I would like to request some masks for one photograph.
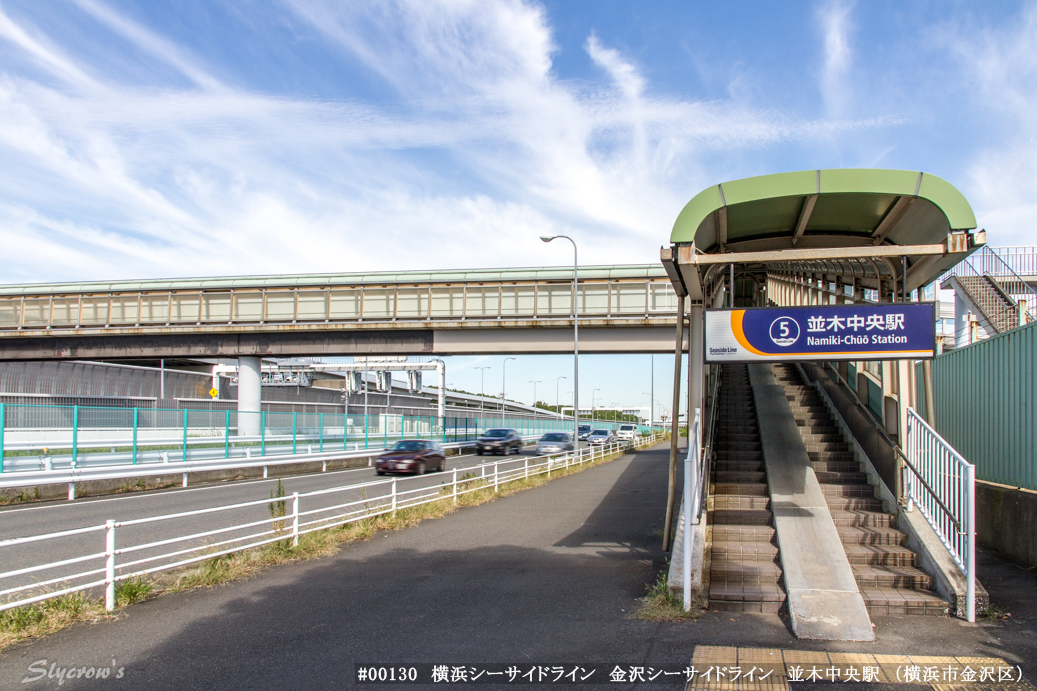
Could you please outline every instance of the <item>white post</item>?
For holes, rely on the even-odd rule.
[[[494,489],[495,493],[498,492],[499,480],[499,462],[494,462]]]
[[[75,498],[75,483],[68,483],[68,501],[73,501]]]
[[[976,535],[975,526],[975,465],[966,465],[965,470],[966,492],[966,525],[968,554],[966,560],[967,573],[966,614],[967,622],[975,622],[975,539]]]
[[[188,473],[184,472],[182,475],[182,487],[186,488],[187,486],[188,488]]]
[[[528,457],[524,459],[524,478],[528,480],[529,474],[529,468]]]
[[[391,503],[392,515],[395,516],[397,511],[397,480],[393,478],[391,486]]]
[[[238,357],[238,374],[237,403],[238,417],[237,432],[239,436],[253,437],[260,436],[262,388],[261,358],[250,356]]]
[[[457,496],[458,492],[457,481],[457,471],[456,467],[453,471],[453,478],[452,482],[453,488],[453,502],[456,506],[457,502]]]
[[[299,492],[293,492],[292,499],[293,497],[292,508],[292,525],[293,547],[298,546],[299,536]]]
[[[907,453],[908,460],[915,467],[919,466],[917,443],[917,437],[916,424],[911,415],[907,416],[904,445],[905,452]],[[910,513],[914,507],[913,471],[906,464],[901,471],[903,473],[902,484],[905,497],[905,510]]]
[[[693,426],[689,430],[689,452],[685,460],[684,485],[684,516],[683,600],[685,612],[691,609],[691,560],[693,528],[692,524],[695,478],[698,460],[697,456],[701,453],[699,436],[700,414],[701,408],[694,408]]]
[[[115,608],[115,521],[111,519],[106,521],[106,553],[105,580],[105,609],[111,613]]]

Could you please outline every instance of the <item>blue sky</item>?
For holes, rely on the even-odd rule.
[[[544,232],[575,236],[585,263],[654,262],[683,203],[708,184],[751,175],[821,167],[877,166],[932,171],[964,191],[993,245],[1033,244],[1037,201],[1037,5],[1031,2],[803,2],[773,3],[434,1],[136,2],[0,0],[0,242],[4,248],[0,282],[236,274],[563,264],[569,259],[563,248],[536,240]],[[457,360],[458,386],[475,387],[470,360]],[[609,398],[638,399],[637,384],[618,388]]]

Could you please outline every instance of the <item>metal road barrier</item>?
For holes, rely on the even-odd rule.
[[[966,599],[967,621],[975,622],[975,466],[969,463],[910,407],[907,418],[906,441],[907,458],[903,470],[904,498],[908,512],[916,507],[935,532],[956,564],[966,576],[967,588]]]
[[[447,471],[447,481],[429,485],[429,476],[386,479],[197,510],[122,521],[108,520],[98,525],[0,541],[0,563],[11,563],[19,550],[32,556],[45,554],[62,558],[0,573],[0,611],[103,586],[107,611],[115,608],[115,586],[120,581],[171,570],[252,548],[288,540],[297,545],[301,535],[449,498],[456,504],[461,495],[492,487],[495,493],[503,483],[558,471],[602,459],[609,454],[652,446],[663,437],[659,433],[628,441],[589,447],[563,454],[500,460]],[[136,542],[144,525],[158,527],[163,538]],[[204,515],[204,530],[190,531],[188,526],[177,527],[176,523]],[[83,546],[103,532],[104,550],[82,552]],[[226,516],[232,523],[218,528],[219,516]]]
[[[571,429],[571,420],[550,417],[530,418],[469,417],[364,413],[244,412],[225,410],[126,408],[75,406],[20,405],[0,403],[0,474],[17,471],[211,460],[317,452],[379,450],[402,438],[431,439],[445,444],[472,441],[484,430],[493,427],[513,428],[526,436]],[[596,427],[613,428],[621,422],[585,420]],[[639,433],[650,428],[639,426]]]

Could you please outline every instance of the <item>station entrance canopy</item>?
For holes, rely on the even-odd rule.
[[[985,232],[970,233],[977,225],[971,206],[958,190],[938,176],[915,171],[863,169],[836,169],[793,172],[743,179],[711,186],[694,197],[678,215],[671,234],[671,246],[662,248],[661,259],[678,294],[711,307],[729,279],[730,266],[735,265],[737,279],[751,279],[756,286],[766,286],[768,276],[801,275],[878,291],[882,299],[927,285],[985,243]]]

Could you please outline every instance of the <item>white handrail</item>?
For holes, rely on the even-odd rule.
[[[117,522],[111,519],[100,525],[0,541],[0,563],[4,562],[2,549],[94,531],[105,531],[105,551],[90,553],[0,573],[0,582],[22,575],[54,570],[67,565],[103,560],[103,566],[76,573],[48,574],[42,582],[22,583],[0,590],[0,598],[56,583],[73,583],[104,572],[104,581],[92,580],[55,591],[0,603],[0,611],[104,585],[106,609],[115,609],[115,583],[127,579],[168,570],[283,540],[290,540],[296,545],[300,535],[392,512],[404,508],[444,499],[456,501],[458,496],[490,487],[497,489],[501,483],[541,474],[550,475],[552,469],[584,464],[632,447],[638,449],[655,444],[662,435],[654,434],[628,442],[618,442],[555,455],[500,460],[455,469],[448,481],[437,485],[398,489],[398,485],[418,477],[366,482],[279,497]],[[262,519],[170,537],[115,549],[115,532],[120,528],[278,503],[290,505],[290,512]],[[336,492],[360,492],[365,496],[329,507],[300,510],[300,499],[329,495]],[[267,525],[265,530],[212,543],[199,543],[200,539]],[[178,548],[155,555],[144,555],[140,552],[170,545],[183,542]],[[140,558],[117,564],[116,557],[139,553]],[[330,515],[301,523],[300,517],[336,512]],[[166,562],[147,568],[129,571],[132,567],[162,560]],[[386,494],[367,497],[367,489],[389,490]]]
[[[966,613],[968,622],[975,622],[975,466],[969,463],[912,409],[908,408],[906,435],[907,462],[904,467],[903,486],[906,509],[910,511],[917,507],[920,513],[934,530],[953,560],[966,576]]]
[[[692,427],[689,431],[689,450],[685,460],[684,487],[684,498],[683,503],[685,510],[684,518],[683,571],[683,602],[685,611],[689,611],[691,607],[691,567],[694,530],[691,525],[698,524],[700,515],[699,506],[701,501],[702,463],[702,445],[701,408],[695,408]]]

